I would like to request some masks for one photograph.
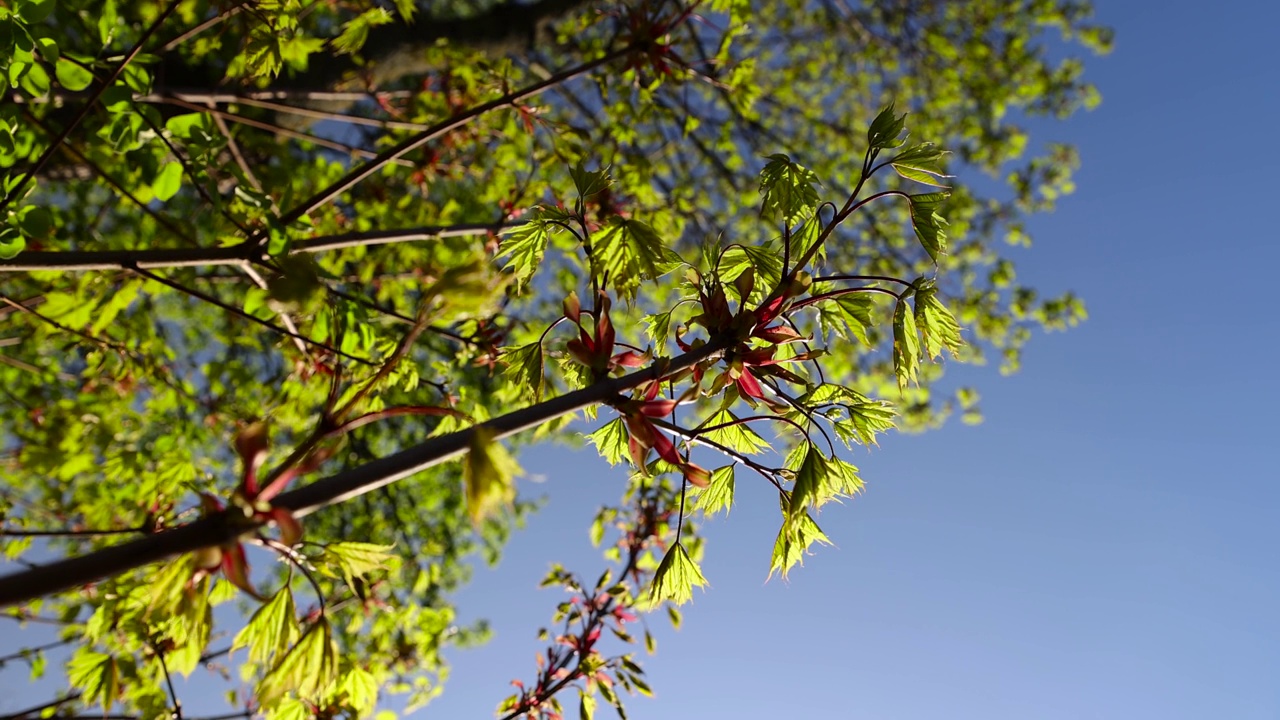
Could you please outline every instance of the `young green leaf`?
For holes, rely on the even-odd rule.
[[[890,162],[895,171],[904,178],[936,187],[948,187],[939,179],[949,177],[942,169],[941,162],[947,153],[939,149],[932,143],[923,143],[907,148],[894,157]]]
[[[950,194],[944,191],[910,196],[912,224],[920,243],[932,260],[936,263],[939,255],[946,252],[946,236],[945,229],[948,223],[937,211]]]
[[[711,474],[711,478],[707,487],[700,490],[695,499],[694,508],[701,510],[706,516],[712,516],[722,511],[728,514],[732,507],[735,489],[735,481],[734,466],[730,465],[714,470]]]
[[[644,221],[612,215],[608,220],[604,229],[593,236],[595,265],[598,280],[607,281],[623,298],[633,298],[642,281],[654,279],[662,274],[667,263],[664,242],[654,229]]]
[[[810,508],[818,508],[836,496],[829,480],[828,463],[817,447],[812,443],[805,443],[803,458],[795,469],[795,480],[788,508],[787,523],[798,522],[801,516],[805,516]]]
[[[727,410],[721,410],[704,422],[703,427],[716,428],[705,432],[707,439],[721,444],[735,451],[747,454],[755,454],[768,450],[770,446],[765,440],[745,423],[739,422],[737,417]]]
[[[248,657],[251,662],[266,663],[273,657],[286,651],[298,637],[298,627],[291,590],[286,584],[270,600],[259,607],[250,620],[234,639],[231,648],[248,647]]]
[[[618,417],[586,436],[596,447],[601,456],[607,460],[611,465],[616,465],[626,460],[629,456],[627,431],[622,417]]]
[[[63,57],[58,59],[55,65],[55,75],[59,84],[65,89],[72,92],[80,92],[93,83],[93,75],[79,64],[67,58]]]
[[[26,239],[18,229],[11,227],[0,226],[0,260],[14,258],[26,248]]]
[[[793,523],[784,522],[775,543],[771,560],[770,578],[776,571],[784,581],[792,568],[798,564],[803,565],[803,559],[809,548],[815,543],[830,545],[830,541],[808,514],[804,513]]]
[[[868,128],[867,138],[871,150],[876,151],[900,146],[903,141],[898,139],[904,129],[906,114],[899,116],[894,115],[894,106],[892,102],[879,113]]]
[[[791,500],[787,493],[780,493],[779,499],[784,519],[773,549],[769,578],[776,572],[785,580],[791,568],[801,563],[809,547],[816,543],[830,545],[830,541],[812,518],[806,513],[799,514],[795,520],[791,520]]]
[[[151,185],[155,198],[163,202],[169,200],[180,190],[183,173],[183,165],[176,161],[170,161],[164,165]]]
[[[586,170],[582,162],[578,162],[569,172],[580,197],[585,199],[606,189],[613,183],[607,167],[592,171]]]
[[[286,692],[293,691],[301,698],[316,699],[330,691],[336,679],[337,669],[336,663],[337,649],[328,620],[322,617],[307,629],[298,642],[282,657],[257,686],[257,699],[261,705],[267,705],[283,697]]]
[[[485,427],[476,427],[473,432],[470,449],[463,465],[468,511],[473,521],[477,522],[501,505],[509,504],[514,498],[514,477],[520,472],[520,468],[501,444],[494,439],[494,431]]]
[[[918,368],[920,347],[916,323],[907,301],[910,291],[898,300],[895,309],[893,323],[893,355],[894,367],[900,391],[905,391],[909,383],[918,383]]]
[[[646,326],[646,334],[653,344],[654,356],[665,357],[669,355],[668,342],[670,335],[670,325],[673,311],[669,310],[664,312],[648,315],[644,319]]]
[[[360,542],[334,542],[324,547],[323,561],[337,566],[349,586],[354,584],[356,578],[363,577],[372,572],[393,567],[398,560],[392,553],[395,545],[383,545]]]
[[[938,297],[936,281],[921,279],[916,282],[917,289],[915,295],[915,320],[922,337],[925,355],[931,359],[936,359],[944,348],[955,356],[964,344],[961,334],[961,330],[955,318]]]
[[[540,212],[536,212],[530,221],[518,227],[504,231],[505,235],[499,246],[497,258],[511,256],[503,269],[512,271],[515,278],[517,291],[523,291],[541,263],[549,238],[549,229]]]
[[[523,346],[503,348],[501,358],[506,365],[506,375],[519,387],[525,390],[531,390],[535,400],[540,402],[544,384],[544,365],[543,350],[540,340]]]
[[[355,717],[366,717],[376,708],[379,686],[375,677],[369,671],[357,666],[349,669],[342,678],[338,686],[338,693],[345,697],[345,705],[355,712]]]
[[[580,691],[579,720],[593,720],[596,702],[594,694],[584,691]]]
[[[771,221],[791,224],[804,213],[814,210],[818,203],[818,196],[814,186],[820,184],[815,174],[800,164],[793,162],[789,156],[781,153],[768,156],[769,161],[760,173],[760,192],[762,196],[761,215]]]
[[[67,680],[72,687],[79,688],[81,700],[87,704],[100,704],[104,709],[109,709],[116,700],[120,690],[120,667],[114,657],[93,651],[85,645],[73,655],[67,667]]]
[[[689,556],[682,543],[677,542],[669,548],[654,575],[647,598],[647,605],[652,608],[666,600],[678,605],[692,600],[694,587],[705,587],[707,583],[698,566]]]
[[[871,315],[874,309],[873,298],[868,293],[850,293],[822,301],[818,306],[824,329],[832,330],[841,337],[846,337],[845,332],[859,340],[868,347],[872,345],[868,331],[875,325]]]

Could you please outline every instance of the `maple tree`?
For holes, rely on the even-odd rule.
[[[995,351],[1012,370],[1033,327],[1064,327],[1084,315],[1074,295],[1045,298],[1019,284],[1000,240],[1026,244],[1025,219],[1070,190],[1071,148],[1052,144],[1025,160],[1027,115],[1066,115],[1097,100],[1076,59],[1051,61],[1044,29],[1099,52],[1110,43],[1082,3],[707,2],[472,4],[424,9],[412,2],[23,1],[0,6],[0,314],[5,446],[0,469],[8,575],[0,578],[5,617],[57,631],[4,659],[26,660],[38,677],[50,652],[66,649],[69,690],[32,711],[65,714],[92,707],[145,717],[183,714],[172,676],[238,664],[230,700],[237,717],[365,717],[402,692],[412,708],[441,691],[444,647],[483,639],[483,628],[457,628],[449,594],[466,580],[471,556],[493,557],[530,505],[516,496],[517,461],[505,445],[572,437],[578,418],[606,462],[631,467],[619,506],[602,509],[590,531],[614,565],[593,584],[558,566],[546,580],[571,592],[533,678],[499,706],[499,716],[557,717],[570,686],[584,715],[648,688],[633,655],[602,640],[602,630],[631,643],[640,611],[687,601],[703,580],[697,520],[730,508],[736,482],[750,476],[777,488],[781,512],[770,570],[785,576],[824,535],[813,514],[829,501],[859,493],[862,480],[846,454],[893,427],[934,427],[956,408],[975,416],[977,392],[939,393],[943,354],[974,362]],[[985,196],[952,184],[948,174],[964,168],[1006,172],[1007,188]],[[214,621],[214,607],[239,602],[241,627]]]

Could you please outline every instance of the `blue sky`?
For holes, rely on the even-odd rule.
[[[1074,289],[1087,300],[1091,319],[1077,330],[1035,338],[1019,375],[1002,379],[992,367],[952,371],[982,388],[985,424],[888,439],[877,452],[853,457],[870,483],[865,495],[820,517],[838,547],[822,549],[786,582],[765,583],[777,500],[763,488],[741,481],[733,515],[706,527],[709,545],[703,568],[713,587],[697,597],[678,633],[657,620],[658,655],[643,660],[658,698],[632,701],[632,719],[807,716],[879,719],[1280,718],[1280,494],[1272,461],[1278,377],[1267,368],[1280,346],[1270,304],[1280,238],[1264,183],[1279,162],[1280,100],[1277,5],[1261,2],[1097,2],[1099,20],[1117,29],[1116,52],[1088,63],[1088,76],[1105,94],[1101,108],[1063,124],[1044,124],[1037,137],[1078,144],[1083,162],[1076,193],[1032,225],[1037,245],[1020,258],[1020,278],[1047,289]],[[454,671],[444,695],[425,712],[428,717],[487,718],[513,677],[531,678],[539,628],[562,596],[533,588],[552,560],[594,576],[602,565],[584,530],[598,505],[614,499],[624,478],[590,454],[542,447],[524,458],[528,470],[546,475],[547,506],[512,543],[497,570],[482,569],[457,602],[467,617],[489,617],[496,636],[484,649],[453,653]]]

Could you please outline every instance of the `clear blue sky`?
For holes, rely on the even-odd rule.
[[[1280,238],[1273,216],[1280,205],[1264,187],[1280,161],[1279,9],[1271,2],[1097,2],[1099,19],[1118,30],[1116,52],[1087,66],[1106,98],[1099,109],[1038,134],[1079,145],[1083,161],[1076,194],[1033,225],[1037,245],[1020,260],[1021,277],[1047,289],[1075,289],[1086,298],[1092,319],[1075,331],[1036,338],[1017,377],[1001,378],[993,368],[963,371],[983,392],[986,423],[919,436],[891,436],[876,453],[854,457],[869,482],[868,493],[820,518],[838,547],[820,550],[788,583],[764,583],[776,517],[776,499],[744,477],[732,517],[707,526],[709,591],[698,596],[679,632],[656,620],[659,654],[643,660],[658,697],[631,703],[632,719],[821,717],[903,719],[1280,718],[1280,474],[1275,470],[1277,378],[1268,368],[1280,347],[1271,306]],[[542,448],[525,457],[528,470],[545,474],[549,505],[514,540],[498,570],[482,570],[457,602],[468,616],[491,618],[497,635],[485,649],[453,653],[454,676],[426,717],[488,718],[511,678],[533,675],[534,636],[562,595],[533,589],[550,562],[557,559],[593,577],[602,565],[584,531],[596,507],[616,496],[623,477],[587,453]]]

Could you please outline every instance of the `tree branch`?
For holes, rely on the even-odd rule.
[[[148,269],[172,269],[184,267],[247,265],[261,258],[261,250],[249,242],[226,247],[129,250],[82,251],[27,251],[7,260],[0,260],[0,272],[27,272],[44,270],[77,271]],[[315,253],[361,246],[388,244],[487,234],[519,224],[498,222],[434,226],[346,233],[312,238],[295,242],[290,249],[291,254]]]
[[[324,507],[350,499],[466,454],[479,427],[494,431],[495,439],[511,436],[580,409],[604,402],[618,394],[717,356],[734,342],[732,336],[717,337],[692,351],[625,376],[604,380],[582,389],[504,415],[477,426],[427,440],[412,447],[280,495],[275,504],[301,518]],[[232,542],[262,527],[262,523],[223,510],[183,526],[115,546],[0,577],[0,607],[7,607],[75,588],[180,554]]]

